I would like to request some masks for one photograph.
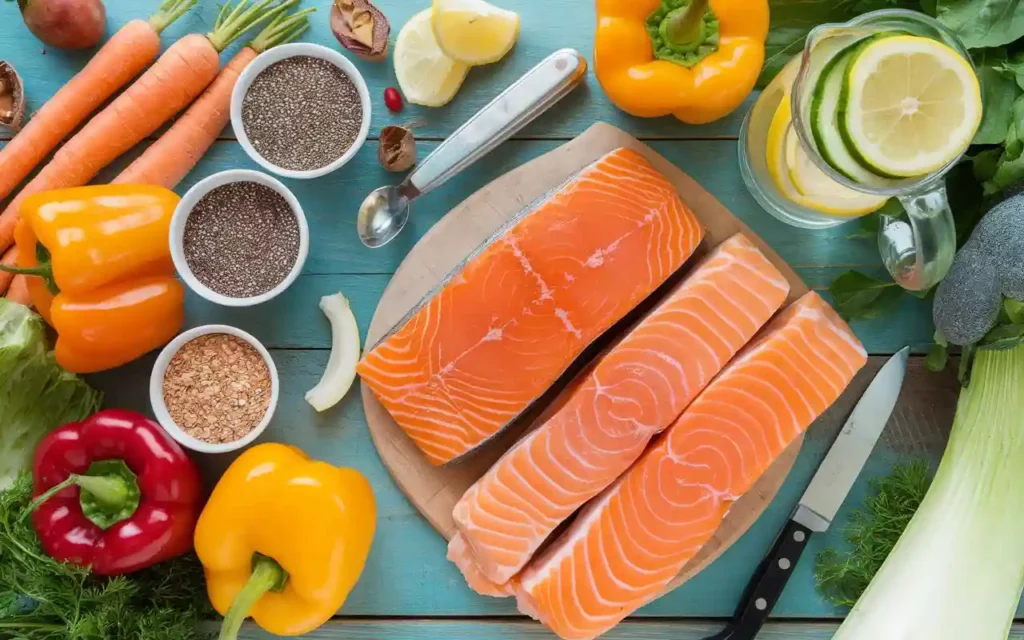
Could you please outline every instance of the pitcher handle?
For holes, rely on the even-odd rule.
[[[949,271],[956,253],[956,230],[944,184],[926,192],[899,197],[910,222],[883,216],[878,241],[883,262],[896,282],[905,289],[913,291],[924,291],[936,285]]]

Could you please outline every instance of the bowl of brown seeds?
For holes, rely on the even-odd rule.
[[[165,431],[186,448],[205,453],[222,453],[240,449],[251,443],[265,430],[272,418],[279,400],[280,384],[276,367],[267,349],[253,336],[239,329],[224,325],[207,325],[184,332],[167,345],[158,356],[150,380],[150,399],[155,416]]]
[[[233,91],[231,103],[231,120],[238,142],[250,157],[269,171],[285,177],[303,179],[320,177],[339,169],[352,159],[364,143],[369,133],[371,106],[368,88],[359,70],[341,53],[326,47],[310,43],[294,43],[271,48],[254,59],[240,75]]]
[[[299,276],[309,252],[309,229],[301,205],[288,188],[272,176],[249,170],[231,170],[215,174],[196,184],[181,199],[172,218],[170,229],[170,244],[172,259],[179,274],[188,287],[211,302],[229,307],[249,307],[268,301],[286,290]]]

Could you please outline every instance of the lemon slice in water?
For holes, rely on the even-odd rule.
[[[880,209],[888,199],[868,195],[848,188],[834,181],[814,164],[803,148],[791,124],[791,107],[788,94],[779,105],[769,129],[767,140],[767,167],[776,187],[785,198],[796,204],[825,214],[842,217],[856,217]]]
[[[882,176],[899,178],[923,176],[937,171],[956,158],[969,146],[981,123],[983,109],[979,81],[969,62],[953,49],[933,39],[914,36],[896,36],[878,40],[863,49],[848,68],[840,100],[839,129],[848,148],[860,162]]]
[[[520,19],[517,13],[499,8],[482,0],[434,0],[432,25],[435,36],[442,50],[451,58],[472,66],[496,62],[505,56],[514,46],[519,36]]]
[[[415,104],[431,107],[440,107],[451,101],[461,87],[469,71],[469,66],[447,56],[438,45],[431,26],[432,10],[428,9],[415,15],[407,22],[398,35],[394,50],[394,61],[396,76],[406,99]]]

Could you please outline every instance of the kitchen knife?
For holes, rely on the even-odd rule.
[[[882,367],[859,401],[812,479],[795,512],[754,574],[747,587],[732,621],[722,632],[704,640],[753,640],[767,620],[774,606],[781,595],[812,533],[826,531],[859,475],[894,409],[904,381],[910,348],[904,348]]]

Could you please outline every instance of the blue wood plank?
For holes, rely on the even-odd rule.
[[[474,69],[456,99],[445,108],[433,109],[409,105],[403,113],[393,116],[383,105],[383,89],[397,85],[391,61],[371,63],[352,57],[365,77],[371,92],[375,114],[372,127],[373,136],[387,124],[416,122],[418,132],[425,137],[444,138],[530,68],[557,48],[574,47],[590,59],[595,18],[593,1],[585,0],[502,0],[499,4],[522,14],[522,30],[518,45],[506,59],[497,64]],[[712,125],[697,127],[685,125],[671,118],[649,120],[627,116],[608,102],[590,70],[586,85],[571,96],[560,106],[522,132],[523,137],[567,138],[575,136],[597,120],[612,122],[643,137],[667,138],[736,136],[741,116],[734,115]],[[9,18],[0,25],[0,55],[17,67],[26,81],[30,108],[35,110],[81,68],[90,53],[63,52],[45,48],[16,17],[13,6],[7,8]],[[185,33],[209,31],[220,3],[215,0],[200,0],[197,8],[164,33],[162,40],[166,46]],[[109,33],[130,20],[147,17],[157,5],[156,0],[106,0]],[[304,0],[303,7],[315,7],[318,11],[312,18],[312,28],[303,39],[341,50],[329,27],[328,12],[332,0]],[[410,16],[430,6],[429,0],[380,0],[376,2],[392,23],[392,44],[401,27]],[[228,60],[231,49],[222,58]]]
[[[440,621],[334,621],[306,637],[310,640],[456,640],[551,640],[556,637],[534,622]],[[721,623],[713,621],[675,621],[669,622],[627,621],[603,636],[603,640],[700,640],[721,630]],[[758,636],[758,640],[830,640],[840,625],[834,622],[816,623],[778,623],[767,624]],[[247,624],[240,636],[245,640],[265,640],[271,636]],[[1007,640],[1021,640],[1024,636],[1024,625],[1017,624],[1011,630]]]

